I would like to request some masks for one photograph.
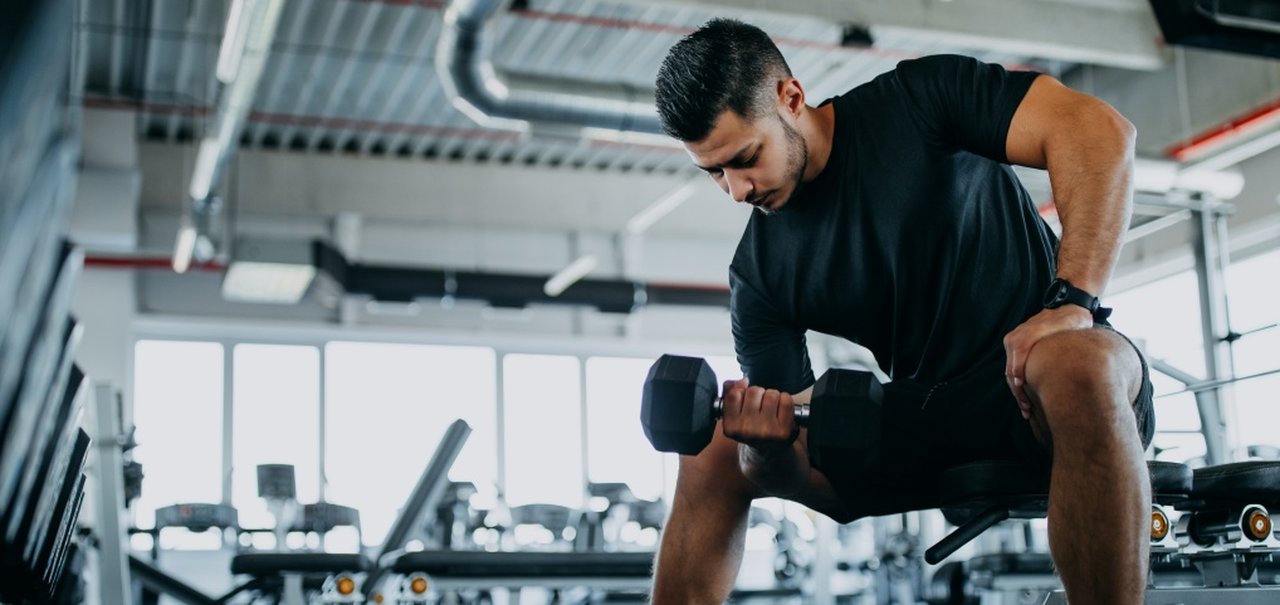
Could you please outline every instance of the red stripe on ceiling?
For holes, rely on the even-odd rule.
[[[84,263],[84,268],[125,269],[172,269],[172,259],[165,257],[123,257],[101,256],[85,256]],[[192,262],[190,270],[211,271],[221,272],[226,268],[222,263],[210,261],[211,262],[200,263]]]
[[[1280,121],[1280,99],[1276,99],[1217,125],[1183,142],[1173,145],[1166,150],[1167,155],[1181,162],[1192,160],[1205,155],[1214,150],[1224,147],[1231,141]]]

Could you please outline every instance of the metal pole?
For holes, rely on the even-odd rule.
[[[223,381],[223,417],[222,450],[222,480],[221,499],[222,503],[228,505],[232,504],[233,488],[233,453],[234,413],[233,409],[234,395],[233,391],[234,383],[234,343],[221,342],[224,354]]]
[[[588,426],[589,411],[588,406],[586,366],[587,357],[577,356],[579,363],[578,374],[580,391],[579,395],[580,405],[580,446],[582,462],[581,467],[581,490],[584,509],[588,507],[590,498],[588,486],[590,481],[589,461]]]
[[[1221,314],[1221,326],[1218,353],[1224,364],[1220,367],[1225,377],[1236,377],[1237,373],[1234,364],[1234,342],[1241,336],[1233,329],[1230,316],[1229,293],[1226,274],[1230,263],[1230,241],[1227,230],[1230,210],[1224,208],[1213,212],[1215,232],[1216,258],[1216,272],[1219,277]],[[1239,420],[1237,412],[1234,381],[1225,383],[1221,388],[1221,400],[1223,419],[1227,429],[1226,434],[1229,453],[1235,460],[1244,445],[1239,442]]]
[[[93,400],[89,407],[93,416],[93,426],[96,433],[92,437],[96,455],[97,491],[98,578],[100,599],[103,605],[131,603],[132,587],[125,550],[128,540],[122,518],[125,510],[121,444],[123,435],[119,421],[120,403],[113,388],[108,383],[95,383],[91,396]]]
[[[497,385],[496,394],[496,423],[495,427],[496,433],[495,439],[497,460],[497,475],[496,479],[499,497],[505,501],[507,489],[506,478],[505,443],[506,439],[505,430],[505,395],[504,372],[504,353],[500,350],[495,349],[495,376]]]
[[[836,523],[824,515],[819,515],[816,519],[816,535],[815,554],[813,572],[813,605],[833,605],[835,601],[831,588],[832,580],[837,563],[836,559],[837,527]]]
[[[326,368],[325,343],[317,345],[319,363],[318,380],[318,408],[319,420],[318,424],[319,440],[318,463],[318,502],[326,502],[327,481],[326,462]],[[320,535],[323,541],[323,534]]]
[[[1224,339],[1229,333],[1224,284],[1223,268],[1221,261],[1223,242],[1219,241],[1220,228],[1216,223],[1225,218],[1211,208],[1203,208],[1196,212],[1194,236],[1194,257],[1197,276],[1203,349],[1207,381],[1218,380],[1226,374],[1232,374],[1230,346]],[[1230,434],[1226,419],[1230,390],[1226,385],[1216,389],[1197,392],[1197,402],[1206,443],[1206,460],[1209,465],[1227,463],[1230,459]]]

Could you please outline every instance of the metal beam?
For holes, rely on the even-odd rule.
[[[399,58],[395,53],[396,49],[402,46],[404,37],[417,13],[397,14],[392,30],[383,47],[383,53],[372,70],[367,73],[360,88],[361,92],[358,96],[352,110],[351,117],[361,119],[369,113],[370,106],[375,92],[381,92],[387,89],[383,84],[392,65],[398,62]],[[335,135],[335,149],[343,149],[357,134],[352,128],[343,128]]]
[[[96,496],[97,511],[95,534],[100,540],[97,550],[98,571],[96,575],[102,603],[125,602],[132,591],[127,560],[128,538],[123,518],[126,506],[121,445],[125,436],[120,424],[121,402],[115,389],[105,382],[95,382],[92,387],[92,400],[89,406],[94,448],[94,479],[97,485]]]
[[[199,13],[199,0],[193,0],[193,4],[183,21],[181,38],[177,42],[178,49],[177,69],[175,73],[172,90],[179,94],[190,89],[186,83],[190,79],[191,69],[191,60],[188,45],[201,46],[205,43],[199,38],[193,36],[192,25],[197,21]],[[179,128],[179,121],[182,116],[182,112],[174,112],[169,115],[165,129],[165,136],[170,143],[176,141]],[[174,99],[179,103],[194,103],[194,98]]]
[[[115,95],[120,95],[123,88],[122,84],[123,70],[122,64],[124,51],[123,47],[127,29],[126,16],[126,0],[116,0],[113,4],[113,25],[117,28],[111,38],[111,54],[109,78],[110,82],[109,89]]]
[[[421,26],[415,31],[418,35],[416,45],[410,53],[412,60],[404,63],[400,76],[388,95],[381,100],[381,106],[374,120],[378,122],[388,122],[396,109],[402,105],[404,96],[409,89],[408,83],[428,81],[435,74],[431,59],[434,48],[434,39],[438,32],[440,21],[435,11],[416,11],[421,17]],[[360,147],[362,155],[368,155],[375,141],[386,138],[388,133],[368,131],[362,138]],[[395,153],[395,148],[387,145],[388,153]],[[427,77],[413,78],[414,74],[425,74]]]
[[[338,118],[333,114],[344,96],[344,92],[354,74],[358,71],[356,67],[360,64],[360,53],[367,43],[382,10],[383,4],[372,3],[365,5],[352,47],[348,51],[334,82],[324,96],[326,100],[317,116],[324,118]],[[326,132],[326,127],[318,127],[313,129],[308,139],[307,148],[309,152],[315,150],[319,141]],[[384,58],[380,63],[384,66],[388,61]],[[360,114],[356,112],[352,117],[359,118]],[[335,151],[341,150],[335,144]]]
[[[1234,374],[1231,346],[1228,336],[1231,332],[1225,283],[1225,268],[1227,264],[1227,242],[1224,235],[1226,216],[1216,212],[1199,212],[1196,217],[1193,249],[1198,284],[1202,339],[1206,371],[1205,380],[1212,381]],[[1233,388],[1228,384],[1218,388],[1198,393],[1197,400],[1201,407],[1212,406],[1217,413],[1217,423],[1202,426],[1207,443],[1225,444],[1218,451],[1208,450],[1206,456],[1208,464],[1221,464],[1231,461],[1231,449],[1234,445],[1229,419],[1233,401]]]
[[[293,65],[301,50],[292,50],[276,53],[281,60],[275,63],[275,68],[266,79],[270,83],[265,95],[255,104],[260,111],[274,111]],[[286,32],[280,39],[286,42],[296,42],[312,6],[311,2],[303,0],[298,9],[290,12],[286,6],[286,14],[290,15]],[[272,125],[267,122],[259,122],[254,125],[250,138],[250,147],[260,148],[263,140]],[[281,146],[286,145],[285,141],[281,140]],[[272,66],[268,64],[264,69]],[[289,4],[296,4],[296,1]]]
[[[1153,70],[1164,66],[1159,27],[1147,6],[1131,3],[1085,6],[1078,2],[1052,1],[1028,2],[1020,0],[967,0],[963,2],[940,2],[933,0],[864,0],[857,2],[833,2],[829,0],[660,0],[666,4],[695,5],[724,9],[725,13],[738,14],[745,10],[809,16],[834,22],[870,26],[874,37],[878,30],[923,35],[947,45],[1078,63],[1087,63],[1134,69]]]
[[[350,3],[343,2],[331,3],[326,1],[321,5],[329,7],[329,11],[319,47],[306,69],[301,91],[298,91],[290,113],[294,115],[305,115],[306,108],[312,98],[317,95],[315,88],[318,74],[328,62],[333,51],[336,33],[345,23],[344,15]],[[298,129],[297,125],[287,125],[280,136],[281,147],[288,147],[292,138]],[[331,91],[322,91],[319,94],[327,94]],[[280,71],[282,76],[288,72]],[[312,126],[313,129],[321,126]]]
[[[141,89],[139,97],[145,102],[153,100],[154,92],[158,87],[156,80],[156,67],[159,62],[161,37],[151,33],[144,42],[139,42],[146,44],[145,66],[143,72]],[[167,3],[163,2],[149,2],[146,6],[150,14],[148,15],[150,32],[158,32],[162,27],[161,12]],[[144,133],[149,128],[153,118],[146,116],[138,116],[137,123],[139,134]],[[181,40],[176,43],[181,44]]]
[[[428,23],[422,39],[431,41],[421,64],[406,69],[405,79],[420,86],[425,92],[407,98],[414,99],[406,110],[396,113],[404,124],[423,124],[423,113],[428,111],[430,107],[429,101],[435,97],[440,88],[436,81],[436,74],[433,61],[435,43],[443,23],[441,18],[433,16]],[[408,139],[412,137],[412,131],[407,127],[393,134],[387,142],[387,149],[393,154]],[[420,66],[422,77],[419,81],[408,76],[417,72]],[[388,116],[386,109],[399,106],[396,104],[389,104],[384,108],[383,117]],[[415,156],[421,151],[420,147],[414,143],[412,150]],[[416,56],[421,52],[421,47],[415,54]]]

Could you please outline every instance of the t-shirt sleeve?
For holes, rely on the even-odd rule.
[[[813,384],[814,380],[805,339],[805,331],[785,321],[756,288],[731,271],[730,276],[731,293],[730,302],[731,324],[739,364],[752,385],[775,389],[795,394]]]
[[[1014,114],[1038,73],[1030,71],[1010,71],[1001,66],[958,55],[937,55],[900,62],[895,71],[896,78],[927,136],[941,145],[963,149],[1002,163],[1007,163],[1006,144],[1009,127]]]

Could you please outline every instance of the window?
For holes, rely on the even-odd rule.
[[[1103,303],[1116,309],[1110,321],[1127,336],[1146,345],[1149,356],[1167,361],[1181,370],[1199,376],[1204,375],[1204,365],[1197,279],[1194,271],[1187,271],[1130,290],[1106,297]]]
[[[218,343],[142,340],[135,344],[133,402],[138,444],[133,457],[144,466],[145,477],[141,496],[134,504],[137,527],[154,528],[154,513],[157,508],[181,502],[218,503],[222,497],[221,458],[222,454],[224,359],[223,347]],[[190,536],[191,540],[165,546],[218,548],[221,539],[210,536]]]
[[[644,382],[653,359],[594,357],[586,361],[587,427],[588,458],[587,463],[589,481],[595,482],[619,482],[627,484],[636,497],[652,500],[662,496],[666,482],[674,482],[674,476],[664,477],[663,454],[654,450],[645,437],[640,422],[640,403]]]
[[[586,362],[587,431],[587,465],[589,480],[593,482],[626,482],[636,497],[650,500],[662,498],[669,502],[673,493],[678,467],[678,455],[657,453],[644,436],[639,420],[642,391],[645,378],[654,360],[646,358],[591,357]],[[740,369],[734,358],[719,356],[707,358],[719,382],[741,377]]]
[[[233,504],[238,509],[241,526],[255,528],[272,527],[275,521],[269,513],[265,502],[257,496],[257,464],[289,464],[294,466],[298,502],[313,503],[319,498],[319,388],[320,373],[319,349],[308,346],[241,344],[234,347],[233,398]]]
[[[1112,322],[1120,331],[1143,347],[1148,359],[1162,360],[1198,378],[1204,375],[1204,358],[1202,344],[1197,278],[1193,271],[1187,271],[1108,297],[1105,303],[1116,308]],[[1158,460],[1182,461],[1205,455],[1206,449],[1194,394],[1186,393],[1164,397],[1160,395],[1181,390],[1186,385],[1154,369],[1150,374],[1156,395],[1155,406],[1158,432],[1152,442]]]
[[[562,356],[510,354],[503,358],[506,491],[507,503],[512,506],[533,503],[548,503],[579,508],[583,503],[580,363],[576,357]]]
[[[326,420],[325,437],[328,500],[360,510],[365,544],[380,544],[449,425],[457,418],[465,419],[473,430],[450,474],[450,479],[475,483],[479,489],[488,489],[496,478],[496,371],[494,351],[490,348],[346,342],[332,342],[325,349]]]
[[[1247,334],[1233,345],[1235,375],[1243,376],[1280,368],[1280,327],[1266,327],[1280,324],[1280,309],[1274,294],[1274,281],[1280,270],[1280,249],[1234,263],[1225,271],[1232,330]],[[1234,384],[1235,411],[1228,415],[1228,422],[1237,429],[1235,446],[1265,445],[1280,446],[1280,438],[1275,429],[1280,423],[1280,408],[1277,404],[1276,393],[1280,391],[1280,373]]]

